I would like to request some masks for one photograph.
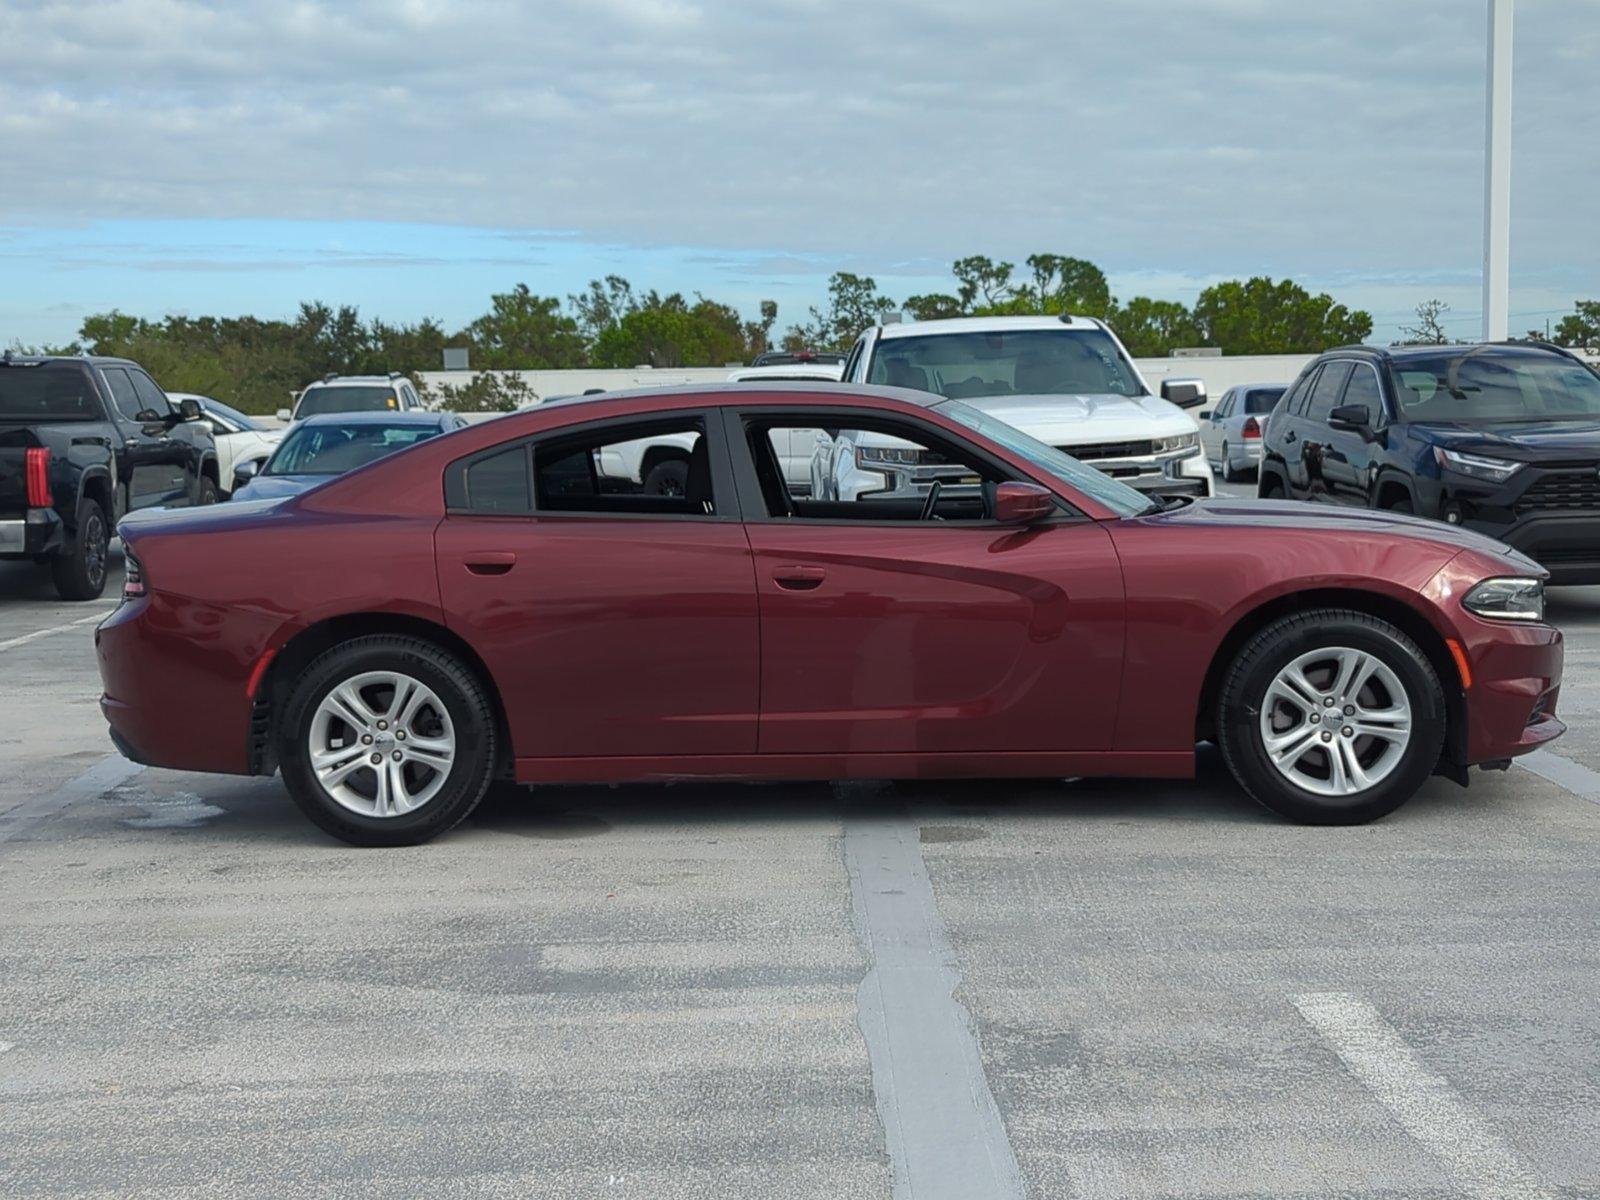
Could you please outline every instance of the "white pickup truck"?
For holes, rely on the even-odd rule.
[[[1204,403],[1205,387],[1197,380],[1166,380],[1154,395],[1118,339],[1104,323],[1092,318],[1063,316],[962,318],[875,326],[862,333],[845,363],[843,381],[905,387],[961,400],[1132,486],[1155,495],[1211,496],[1214,483],[1194,419],[1184,410]],[[813,489],[821,499],[854,499],[865,494],[895,498],[924,493],[941,474],[938,464],[919,462],[916,449],[884,435],[848,430],[812,465]]]

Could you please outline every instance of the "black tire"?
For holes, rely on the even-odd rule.
[[[95,600],[102,595],[107,581],[110,535],[104,511],[99,502],[93,499],[85,499],[79,507],[76,526],[70,543],[51,563],[55,588],[61,599],[73,601]]]
[[[1241,473],[1236,471],[1232,466],[1229,455],[1229,449],[1227,443],[1223,441],[1221,451],[1221,468],[1220,472],[1223,482],[1230,483],[1239,481],[1242,477]]]
[[[1392,500],[1385,506],[1385,510],[1399,514],[1414,515],[1415,510],[1409,496],[1403,495]]]
[[[1277,475],[1258,471],[1258,498],[1269,499],[1282,499],[1286,498],[1284,486]]]
[[[1382,619],[1353,610],[1317,609],[1278,619],[1247,640],[1226,672],[1220,694],[1217,724],[1219,744],[1228,767],[1245,791],[1264,806],[1296,822],[1324,825],[1362,824],[1386,816],[1406,802],[1432,773],[1438,761],[1446,730],[1446,707],[1441,683],[1429,659],[1405,633]],[[1268,759],[1260,727],[1260,713],[1269,687],[1282,669],[1304,653],[1342,646],[1371,654],[1394,672],[1412,712],[1411,736],[1394,767],[1378,783],[1361,792],[1340,796],[1323,795],[1291,782]]]
[[[647,472],[643,485],[644,494],[655,496],[681,497],[686,494],[688,474],[688,464],[686,460],[674,458],[659,462]]]
[[[374,635],[353,639],[323,653],[306,667],[293,685],[278,728],[279,758],[290,795],[304,814],[325,832],[356,846],[398,846],[422,843],[446,832],[468,816],[482,799],[494,775],[497,758],[497,728],[491,698],[477,676],[450,654],[423,639],[393,635]],[[311,723],[322,700],[339,685],[361,673],[387,670],[408,675],[431,689],[444,705],[456,734],[456,754],[440,791],[419,807],[402,815],[379,817],[356,813],[332,798],[317,779],[308,759]]]
[[[220,498],[217,484],[209,476],[201,475],[198,495],[196,501],[196,505],[210,505],[218,503]]]

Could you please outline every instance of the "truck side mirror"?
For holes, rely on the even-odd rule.
[[[1205,402],[1207,395],[1204,382],[1197,378],[1165,379],[1160,386],[1161,397],[1176,406],[1185,409],[1199,406]]]
[[[202,410],[198,401],[192,398],[185,398],[179,401],[178,409],[181,419],[186,422],[195,421],[202,419]]]

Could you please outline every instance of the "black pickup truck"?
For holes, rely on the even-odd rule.
[[[57,593],[66,600],[99,598],[105,588],[109,544],[118,519],[135,508],[215,503],[218,497],[218,467],[214,442],[195,401],[187,399],[176,409],[148,374],[132,361],[101,357],[35,357],[6,353],[0,360],[0,560],[28,559],[52,566]]]

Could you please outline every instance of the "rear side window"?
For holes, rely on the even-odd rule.
[[[0,420],[48,421],[99,418],[99,406],[92,383],[83,367],[77,365],[48,363],[40,366],[20,366],[0,367]]]
[[[465,505],[474,512],[488,514],[526,514],[532,510],[532,489],[528,447],[523,444],[477,460],[468,467],[465,473],[466,492]]]
[[[1254,389],[1249,392],[1245,412],[1250,415],[1260,415],[1272,412],[1285,391],[1281,387],[1270,389]]]
[[[1344,385],[1351,372],[1352,364],[1347,361],[1338,361],[1326,364],[1313,389],[1306,410],[1307,419],[1325,421],[1332,409],[1340,404],[1340,395]]]
[[[708,442],[699,417],[621,428],[611,427],[534,446],[535,504],[539,512],[637,515],[700,516],[717,514],[717,499],[714,494]]]
[[[1292,386],[1285,404],[1285,411],[1295,415],[1304,415],[1306,402],[1320,368],[1314,363]]]
[[[127,372],[121,368],[106,368],[103,374],[110,389],[116,406],[120,414],[129,421],[138,421],[141,406],[136,390]]]

